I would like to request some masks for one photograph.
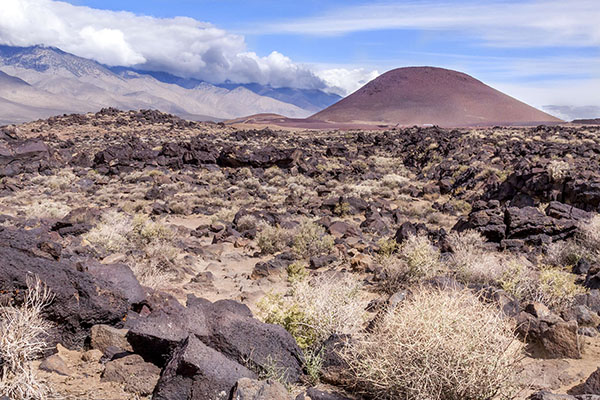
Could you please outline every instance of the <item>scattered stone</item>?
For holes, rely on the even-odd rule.
[[[57,353],[48,357],[43,360],[39,367],[42,370],[66,376],[71,376],[72,372],[69,368],[65,362]]]
[[[107,362],[103,373],[101,377],[102,381],[108,381],[115,382],[123,386],[126,391],[144,396],[152,394],[160,376],[160,368],[151,363],[145,362],[141,356],[135,354]]]
[[[104,353],[108,347],[113,346],[121,349],[124,351],[133,351],[133,350],[126,337],[128,330],[126,329],[119,329],[106,325],[94,325],[91,329],[91,347],[94,349],[98,349]]]
[[[281,383],[272,380],[262,381],[246,378],[241,378],[236,383],[233,389],[231,400],[290,400],[290,397],[286,388]]]

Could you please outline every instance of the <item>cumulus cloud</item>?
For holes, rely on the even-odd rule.
[[[95,9],[52,0],[1,0],[0,25],[0,43],[16,46],[28,46],[41,44],[57,47],[65,51],[110,65],[134,66],[148,69],[163,70],[182,76],[199,78],[209,82],[218,83],[228,80],[239,83],[257,82],[263,84],[270,84],[276,87],[289,86],[300,88],[325,88],[325,83],[305,66],[294,63],[287,57],[277,52],[262,57],[248,50],[243,36],[233,34],[207,23],[186,17],[166,18],[157,18],[130,13]]]
[[[380,72],[376,70],[370,70],[363,68],[348,69],[344,68],[333,68],[329,69],[324,69],[315,71],[315,74],[323,80],[328,87],[328,91],[344,96],[355,91],[380,75]]]

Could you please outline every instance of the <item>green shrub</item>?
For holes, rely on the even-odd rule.
[[[303,258],[308,258],[314,256],[318,256],[329,253],[333,249],[334,241],[332,236],[328,235],[323,227],[310,221],[305,221],[300,226],[296,234],[293,239],[293,250],[298,257]]]
[[[290,245],[292,234],[287,230],[283,229],[278,226],[274,226],[263,224],[256,238],[258,246],[262,254],[273,254],[283,250],[285,248]]]
[[[585,293],[587,289],[575,283],[577,276],[569,272],[562,269],[547,266],[543,266],[540,271],[538,280],[537,291],[537,300],[541,302],[550,308],[558,310],[562,310],[567,308],[573,304],[576,295]]]
[[[335,276],[327,277],[323,276],[310,280],[306,279],[296,283],[288,296],[277,295],[273,294],[268,295],[259,302],[260,315],[265,322],[282,325],[296,340],[299,346],[304,349],[313,348],[334,334],[354,334],[361,330],[364,322],[364,316],[365,300],[360,291],[362,284],[351,275],[345,275],[341,277]]]
[[[286,268],[288,282],[292,284],[302,281],[308,276],[308,272],[303,262],[295,262],[291,264]]]

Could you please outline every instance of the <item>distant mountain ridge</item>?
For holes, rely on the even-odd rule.
[[[297,91],[293,102],[304,105],[307,109],[288,101],[283,94],[275,98],[279,90],[285,94],[285,90],[255,87],[251,90],[241,85],[221,87],[198,80],[182,78],[166,73],[150,73],[125,67],[108,67],[92,60],[76,56],[53,47],[36,46],[26,47],[0,46],[0,70],[3,82],[8,82],[10,78],[18,79],[30,86],[10,89],[6,83],[0,89],[0,123],[19,122],[48,117],[53,114],[96,111],[105,107],[128,109],[150,108],[179,115],[189,119],[204,120],[223,120],[256,113],[277,113],[292,117],[306,117],[318,109],[313,103],[321,104],[326,99],[337,100],[325,94]],[[258,94],[253,90],[271,94],[270,96]],[[311,100],[309,96],[314,96],[316,100]]]
[[[259,95],[270,97],[277,100],[295,105],[303,109],[315,112],[323,109],[333,104],[342,99],[339,95],[322,91],[317,89],[299,89],[288,87],[275,88],[271,86],[257,83],[242,83],[227,82],[212,85],[230,90],[240,87],[245,88]],[[159,81],[166,83],[175,84],[187,89],[193,89],[208,82],[192,78],[184,78],[162,71],[150,71],[118,66],[119,67],[107,67],[113,72],[124,77],[133,72],[139,74],[152,76]]]

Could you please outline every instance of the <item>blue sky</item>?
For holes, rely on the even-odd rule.
[[[513,96],[554,113],[580,117],[600,112],[600,0],[451,1],[447,0],[373,1],[344,0],[330,1],[151,0],[133,1],[98,0],[68,0],[74,7],[64,7],[52,0],[1,0],[16,9],[24,4],[48,9],[57,15],[56,28],[37,35],[51,44],[109,64],[128,64],[169,70],[180,75],[196,76],[208,80],[254,80],[279,86],[318,87],[343,94],[350,92],[378,74],[393,68],[412,65],[431,65],[461,70]],[[29,32],[11,36],[2,31],[13,27],[3,27],[0,15],[0,41],[16,44],[29,43],[36,40]],[[94,46],[64,39],[70,35],[90,39]],[[99,10],[127,11],[133,14],[102,14]],[[77,23],[60,20],[62,14],[72,14]],[[167,26],[161,36],[151,34],[159,27]],[[193,18],[185,21],[175,18],[180,16]],[[152,22],[139,16],[155,17]],[[149,36],[144,43],[144,30]]]

